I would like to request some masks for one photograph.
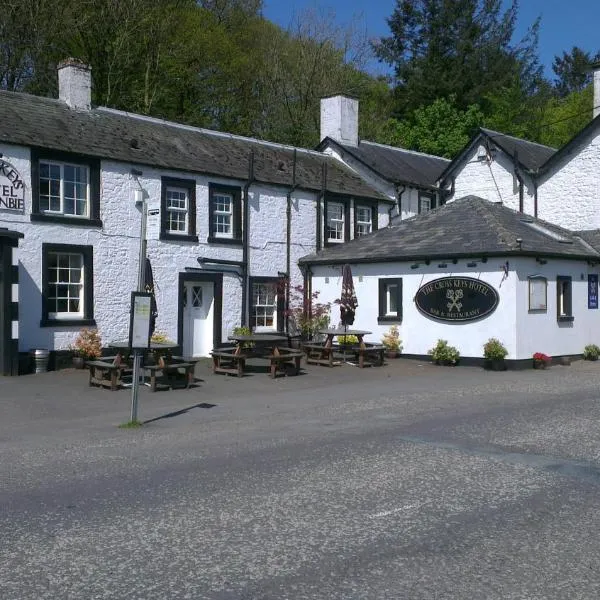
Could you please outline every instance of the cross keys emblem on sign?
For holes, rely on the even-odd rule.
[[[447,303],[448,310],[451,311],[455,309],[456,311],[460,311],[462,307],[462,303],[460,301],[463,297],[463,289],[448,289],[445,297],[451,301]]]

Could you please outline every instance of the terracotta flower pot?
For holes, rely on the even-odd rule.
[[[534,359],[533,362],[533,368],[536,369],[546,369],[547,365],[546,361]]]

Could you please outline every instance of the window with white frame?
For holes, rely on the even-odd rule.
[[[419,196],[419,214],[428,212],[434,208],[434,197],[432,194],[428,194],[420,193]]]
[[[39,164],[39,211],[42,213],[75,217],[88,218],[90,213],[90,201],[89,170],[88,166],[41,160]]]
[[[189,201],[188,192],[186,188],[167,187],[166,192],[166,206],[167,218],[166,228],[169,233],[188,235],[189,231]]]
[[[233,237],[233,195],[219,192],[213,195],[213,209],[212,213],[213,225],[213,232],[216,237]]]
[[[49,319],[80,319],[84,317],[84,258],[81,253],[59,252],[49,252],[47,256],[47,310]]]
[[[327,204],[326,225],[326,238],[328,242],[333,243],[345,242],[345,208],[342,203],[328,202]]]
[[[360,206],[360,205],[356,207],[355,217],[356,219],[356,237],[358,237],[369,234],[373,231],[373,211],[371,207],[367,206]]]
[[[273,330],[277,329],[277,287],[275,283],[271,282],[253,282],[252,287],[251,328],[255,331]]]

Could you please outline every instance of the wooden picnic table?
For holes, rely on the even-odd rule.
[[[216,349],[212,351],[213,363],[213,372],[218,373],[234,374],[240,377],[244,374],[247,358],[260,358],[269,360],[269,374],[274,379],[278,371],[283,371],[287,374],[286,365],[293,366],[293,373],[298,374],[303,353],[288,347],[288,337],[283,335],[254,333],[255,334],[233,334],[227,338],[237,344],[233,347]]]
[[[326,365],[331,367],[337,364],[341,364],[340,361],[334,361],[333,353],[335,349],[334,344],[334,338],[345,336],[355,336],[359,343],[351,345],[345,344],[342,346],[350,346],[350,350],[355,353],[358,359],[357,365],[361,368],[374,364],[383,365],[384,348],[382,345],[368,344],[364,342],[364,336],[371,334],[373,332],[361,330],[341,328],[339,329],[330,329],[318,331],[319,335],[326,335],[326,341],[320,344],[316,343],[309,343],[304,345],[307,363],[312,364]]]

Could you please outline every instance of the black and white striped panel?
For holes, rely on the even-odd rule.
[[[19,271],[18,264],[17,249],[15,248],[12,253],[12,263],[10,272],[11,292],[11,346],[10,350],[14,357],[18,355],[19,325]]]

